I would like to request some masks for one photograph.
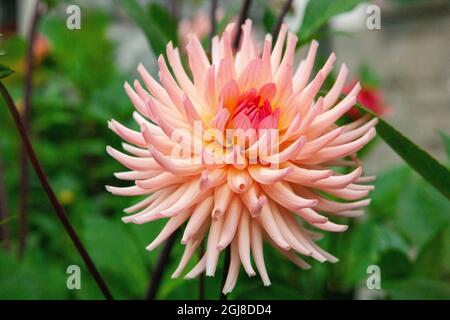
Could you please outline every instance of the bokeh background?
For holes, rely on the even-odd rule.
[[[141,62],[155,73],[157,52],[149,43],[145,25],[156,23],[162,40],[172,39],[181,46],[188,32],[196,32],[208,46],[210,0],[136,1],[147,20],[139,27],[126,5],[129,1],[62,1],[43,1],[46,8],[38,20],[38,35],[35,42],[30,117],[30,134],[38,155],[60,200],[97,266],[117,299],[141,299],[147,290],[159,252],[149,252],[144,249],[162,227],[163,221],[138,226],[122,224],[122,209],[138,200],[111,196],[103,187],[107,184],[117,184],[112,173],[123,169],[105,153],[105,145],[119,146],[121,140],[107,129],[107,120],[113,118],[132,127],[132,106],[123,90],[123,82],[137,79],[136,65]],[[319,244],[341,259],[337,264],[312,263],[312,270],[300,270],[267,246],[266,261],[273,285],[265,289],[257,277],[249,279],[242,273],[235,289],[228,297],[232,299],[450,299],[450,202],[410,169],[380,139],[361,154],[367,174],[377,174],[376,188],[371,195],[373,200],[365,216],[352,221],[349,230],[342,234],[326,234]],[[345,61],[351,71],[351,78],[362,82],[365,93],[360,102],[373,109],[446,165],[450,162],[450,2],[433,0],[338,1],[347,4],[342,13],[326,19],[318,29],[307,35],[301,33],[303,24],[327,15],[320,13],[315,17],[308,10],[308,0],[295,0],[285,19],[291,30],[297,31],[305,46],[299,47],[298,56],[304,57],[310,38],[320,40],[320,59],[325,59],[333,50],[338,56],[338,66]],[[26,198],[21,187],[20,140],[4,102],[0,103],[0,299],[102,299],[101,294],[54,213],[33,171],[29,168],[29,188]],[[23,114],[27,43],[36,1],[24,0],[2,0],[0,4],[1,62],[17,70],[5,83]],[[199,280],[171,280],[170,275],[182,253],[182,245],[175,245],[157,299],[198,299]],[[271,30],[285,0],[254,0],[249,13],[260,37]],[[238,15],[242,1],[218,1],[218,31]],[[66,27],[67,7],[73,3],[81,7],[81,30],[70,30]],[[82,271],[81,290],[67,290],[68,265],[79,265]],[[206,299],[218,299],[221,282],[221,262],[216,278],[205,278]],[[375,4],[381,8],[381,30],[367,29],[367,6]],[[378,265],[381,270],[381,290],[368,290],[366,283],[369,265]],[[27,219],[23,220],[24,204]]]

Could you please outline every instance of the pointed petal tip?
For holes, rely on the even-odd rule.
[[[122,217],[121,220],[125,223],[129,223],[133,222],[133,218],[131,217]]]

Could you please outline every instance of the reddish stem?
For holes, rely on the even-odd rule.
[[[63,207],[58,200],[45,174],[45,173],[38,160],[31,142],[24,124],[10,94],[2,82],[0,80],[0,91],[13,118],[22,140],[22,143],[28,155],[30,161],[47,196],[54,209],[55,212],[82,258],[85,264],[106,299],[112,300],[113,298],[105,282],[99,273],[96,267],[82,243],[79,237],[71,224],[69,219]]]
[[[10,250],[10,228],[7,220],[9,216],[8,212],[7,203],[7,199],[5,181],[4,170],[2,158],[0,152],[0,243],[2,243],[5,250]]]
[[[216,28],[217,22],[216,18],[217,4],[217,0],[211,0],[210,15],[210,50],[212,47],[212,40],[216,33]]]
[[[289,10],[292,4],[292,0],[287,0],[284,5],[272,30],[272,35],[273,43],[276,41],[279,31],[283,22],[285,16]]]
[[[173,233],[166,241],[164,247],[159,256],[157,264],[152,274],[151,280],[145,299],[148,300],[154,300],[156,296],[158,290],[166,267],[169,261],[170,257],[170,253],[177,237],[177,232]]]
[[[31,108],[32,86],[32,77],[34,62],[34,45],[37,34],[37,28],[41,12],[41,5],[39,0],[37,0],[35,6],[33,13],[29,35],[28,48],[27,48],[25,72],[24,87],[24,109],[23,116],[24,128],[29,133]],[[20,148],[19,159],[20,166],[19,209],[19,257],[23,257],[26,247],[26,242],[28,230],[28,215],[29,181],[28,163],[26,151],[23,143]]]
[[[237,29],[235,35],[235,37],[233,43],[233,47],[236,51],[239,45],[242,32],[242,28],[241,28],[245,21],[248,15],[248,12],[251,4],[251,0],[243,0],[243,4],[241,8],[238,20],[236,27]]]
[[[205,274],[203,271],[199,276],[199,300],[204,300],[205,298]],[[200,245],[199,252],[199,258],[200,260],[203,256],[205,252],[205,250],[204,241],[202,241]]]

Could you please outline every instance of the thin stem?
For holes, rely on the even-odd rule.
[[[55,212],[82,258],[86,266],[106,299],[112,300],[113,298],[105,282],[99,273],[96,267],[82,243],[76,232],[71,224],[69,219],[64,209],[58,200],[49,182],[41,165],[38,160],[31,142],[24,124],[10,94],[2,82],[0,80],[0,92],[4,99],[13,118],[22,140],[22,142],[28,155],[30,161],[49,200],[53,207]]]
[[[217,0],[211,0],[210,15],[210,48],[212,48],[212,40],[216,33],[217,19],[216,15],[217,7]]]
[[[203,271],[199,276],[199,300],[204,300],[205,298],[205,274]],[[205,251],[204,242],[203,240],[200,245],[199,252],[199,258],[200,260],[203,256]]]
[[[233,43],[233,47],[236,51],[239,45],[242,32],[242,28],[241,27],[244,23],[248,15],[248,12],[251,4],[251,0],[243,0],[243,5],[242,5],[237,24],[236,26],[237,30],[236,29],[235,37]]]
[[[170,8],[170,13],[175,22],[179,20],[179,8],[180,4],[178,0],[170,0],[169,4]]]
[[[292,5],[292,0],[287,0],[284,5],[272,30],[272,36],[273,42],[275,42],[282,24],[285,16],[291,7]]]
[[[28,134],[30,123],[31,103],[32,89],[32,77],[34,62],[34,45],[37,34],[37,28],[41,13],[41,5],[39,0],[37,0],[35,6],[32,18],[27,50],[25,71],[24,88],[24,110],[23,117],[24,127]],[[24,255],[28,230],[28,215],[29,181],[28,163],[25,145],[21,144],[19,156],[20,170],[20,183],[19,192],[20,192],[19,203],[19,258]]]
[[[165,268],[170,258],[170,253],[177,237],[178,232],[174,232],[170,237],[170,238],[166,240],[164,247],[160,254],[156,267],[153,271],[151,280],[145,299],[148,300],[154,300],[160,285]]]
[[[226,248],[224,264],[223,268],[223,272],[221,288],[220,300],[227,300],[227,295],[222,292],[224,286],[226,281],[227,276],[230,263],[231,249],[231,245],[230,245]]]
[[[10,228],[8,223],[8,219],[9,215],[7,205],[7,199],[5,183],[4,169],[2,156],[0,152],[0,221],[4,221],[4,224],[0,224],[0,243],[3,243],[3,247],[8,251],[10,248]]]

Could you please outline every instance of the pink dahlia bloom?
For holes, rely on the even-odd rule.
[[[172,275],[179,277],[202,240],[207,244],[205,254],[184,277],[190,280],[205,271],[208,276],[214,276],[220,254],[226,247],[231,246],[231,259],[223,292],[228,293],[235,287],[241,263],[249,277],[259,273],[265,286],[270,284],[263,254],[263,240],[267,241],[299,267],[307,270],[311,266],[300,256],[309,256],[321,262],[338,260],[315,244],[321,236],[309,228],[342,233],[348,226],[330,222],[329,217],[355,217],[362,214],[360,208],[369,204],[368,193],[374,187],[363,184],[373,177],[361,177],[362,169],[355,153],[375,136],[376,119],[361,118],[340,128],[334,123],[355,104],[360,87],[357,83],[344,99],[338,100],[345,83],[348,68],[341,66],[335,85],[326,95],[318,97],[321,86],[333,67],[336,58],[333,53],[310,82],[318,43],[313,40],[306,58],[294,69],[294,56],[297,39],[284,24],[272,49],[272,38],[267,35],[261,49],[252,41],[251,20],[243,24],[243,38],[239,50],[234,54],[231,44],[234,25],[230,24],[222,35],[213,39],[211,61],[196,36],[191,36],[186,49],[192,78],[184,70],[178,50],[169,43],[167,49],[168,66],[163,56],[159,57],[159,83],[140,64],[138,70],[146,89],[136,80],[133,88],[126,82],[125,89],[136,109],[134,119],[140,127],[138,131],[130,129],[111,119],[108,126],[127,143],[122,145],[127,154],[108,146],[108,153],[131,171],[116,173],[117,178],[134,182],[130,187],[106,187],[111,193],[124,196],[146,196],[143,200],[125,210],[124,221],[140,224],[163,218],[168,220],[162,231],[146,249],[152,250],[185,224],[181,242],[186,247],[179,265]],[[355,167],[346,174],[333,171],[337,167]]]

